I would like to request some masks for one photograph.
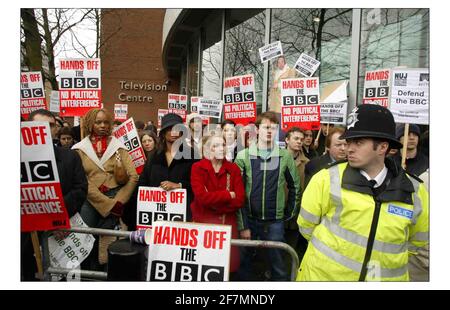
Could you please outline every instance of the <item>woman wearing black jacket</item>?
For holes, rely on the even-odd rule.
[[[151,161],[148,161],[139,179],[135,192],[130,200],[129,205],[125,210],[126,214],[123,218],[129,230],[136,230],[136,225],[137,199],[138,191],[140,186],[151,187],[160,187],[165,190],[171,190],[183,188],[187,190],[187,221],[191,221],[191,213],[189,207],[193,197],[190,182],[191,165],[196,161],[192,156],[192,151],[186,144],[182,144],[180,127],[183,123],[182,118],[176,114],[171,113],[166,115],[162,118],[162,123],[159,135],[159,146]]]

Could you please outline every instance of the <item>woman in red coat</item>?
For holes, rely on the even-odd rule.
[[[225,142],[222,136],[208,136],[203,138],[203,154],[204,158],[193,165],[191,172],[191,184],[194,195],[194,199],[191,204],[192,216],[194,222],[232,225],[232,238],[237,240],[238,236],[236,211],[244,205],[245,192],[240,170],[237,165],[226,160],[225,155]],[[239,249],[232,245],[231,252],[230,272],[236,272],[239,267]]]

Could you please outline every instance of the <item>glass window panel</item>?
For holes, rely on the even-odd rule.
[[[188,95],[189,97],[193,96],[197,96],[197,92],[198,86],[197,88],[198,80],[198,40],[196,40],[189,44],[189,56],[188,69],[189,78],[188,80],[189,84],[188,91],[189,89]]]
[[[224,78],[228,77],[249,74],[253,74],[255,78],[255,94],[258,113],[261,113],[262,106],[263,73],[264,67],[260,60],[258,49],[264,45],[265,27],[265,21],[266,19],[265,10],[228,10],[226,20],[225,43],[224,70]]]
[[[362,102],[365,71],[402,66],[413,68],[424,67],[429,68],[429,9],[389,9],[363,9],[362,14],[361,33],[360,56],[360,63],[358,85],[358,102]]]
[[[203,48],[202,57],[201,80],[201,96],[213,99],[220,99],[221,89],[220,81],[221,61],[221,40],[222,18],[222,14],[221,10],[217,10],[216,12],[209,16],[209,20],[205,22],[206,27],[203,28]]]
[[[272,17],[271,42],[281,41],[283,48],[285,61],[275,59],[271,62],[269,79],[268,96],[268,109],[273,111],[280,112],[281,88],[279,81],[284,78],[303,77],[293,68],[301,53],[305,53],[321,62],[319,68],[314,75],[320,77],[320,84],[340,80],[348,80],[350,75],[352,9],[338,8],[340,9],[272,9]]]

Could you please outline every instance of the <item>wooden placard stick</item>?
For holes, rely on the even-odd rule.
[[[405,125],[403,139],[402,144],[403,142],[402,154],[402,158],[401,165],[403,169],[406,169],[406,162],[407,144],[409,132],[409,123],[408,123],[406,124]]]
[[[37,276],[41,281],[43,278],[43,268],[42,257],[40,247],[39,239],[36,231],[34,231],[30,233],[33,247],[35,255],[36,262],[37,266]]]

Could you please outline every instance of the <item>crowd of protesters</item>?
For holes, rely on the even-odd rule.
[[[226,120],[220,124],[211,124],[205,128],[199,115],[195,113],[189,114],[185,123],[176,113],[163,116],[159,130],[150,122],[136,121],[135,125],[147,160],[143,172],[138,176],[125,146],[112,135],[112,129],[122,123],[113,120],[111,115],[106,109],[92,109],[84,116],[83,129],[84,137],[80,137],[80,127],[71,127],[69,123],[45,110],[34,111],[29,120],[49,121],[54,141],[55,154],[65,202],[71,217],[78,211],[88,227],[114,229],[136,230],[137,194],[140,186],[160,187],[168,191],[182,188],[187,190],[187,221],[232,225],[232,239],[262,240],[287,242],[296,250],[300,258],[307,252],[298,276],[300,280],[337,280],[324,274],[329,271],[314,265],[314,255],[326,264],[337,264],[322,258],[323,253],[313,252],[318,243],[329,242],[332,229],[321,224],[328,211],[325,202],[321,214],[315,214],[319,207],[310,199],[330,200],[325,191],[332,191],[323,172],[339,166],[348,160],[353,168],[354,155],[348,156],[350,143],[354,148],[355,139],[374,139],[380,143],[396,170],[391,176],[391,164],[387,164],[388,185],[382,187],[387,193],[401,171],[401,144],[394,141],[403,142],[404,128],[399,124],[392,134],[347,135],[355,129],[323,124],[320,131],[303,130],[297,127],[290,128],[283,137],[285,148],[279,146],[279,115],[273,112],[265,112],[257,116],[257,122],[238,127],[233,121]],[[416,125],[410,125],[406,144],[406,172],[414,178],[428,173],[429,164],[427,143],[421,143],[423,130]],[[254,268],[259,257],[252,248],[239,248],[232,246],[230,266],[231,279],[240,281],[257,280]],[[289,281],[289,271],[283,251],[276,249],[264,249],[266,278],[273,281]],[[93,270],[105,270],[107,262],[106,248],[114,238],[101,236],[82,268]],[[29,240],[22,234],[22,280],[34,280],[32,251]],[[410,280],[424,280],[428,269],[423,266],[429,262],[426,258],[417,274],[409,273]],[[345,184],[350,173],[344,172],[342,190],[360,192],[361,184]],[[312,228],[321,236],[322,240],[312,238]],[[374,142],[373,153],[380,146]],[[386,155],[376,153],[383,161]],[[347,237],[337,234],[341,240]],[[352,279],[343,276],[341,280]],[[401,174],[404,182],[408,179]],[[344,200],[344,205],[352,203]],[[342,218],[347,211],[343,209]]]

